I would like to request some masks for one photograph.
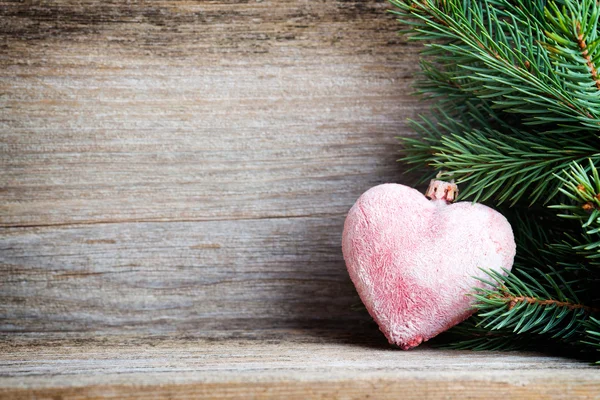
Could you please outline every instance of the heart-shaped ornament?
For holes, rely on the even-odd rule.
[[[484,287],[483,283],[473,277],[487,277],[481,268],[499,271],[503,268],[511,270],[516,250],[512,229],[505,217],[487,206],[469,202],[448,203],[455,197],[456,185],[433,180],[428,192],[429,200],[417,190],[398,184],[383,184],[370,189],[361,196],[350,210],[345,222],[342,245],[344,257],[351,278],[365,306],[389,341],[405,350],[416,346],[466,319],[473,313],[471,292],[473,287]]]

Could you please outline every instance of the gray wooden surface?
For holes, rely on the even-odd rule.
[[[406,181],[396,160],[399,148],[395,136],[410,135],[405,119],[415,116],[421,106],[408,92],[418,66],[417,48],[396,35],[398,27],[383,1],[358,0],[142,1],[57,0],[53,1],[0,1],[0,399],[50,398],[336,398],[483,399],[506,398],[549,399],[599,399],[598,370],[580,362],[541,355],[447,352],[422,348],[406,353],[390,347],[364,312],[351,311],[358,299],[343,264],[340,240],[345,213],[362,192],[377,183]]]
[[[423,346],[407,352],[393,349],[382,342],[333,337],[316,339],[282,331],[279,338],[268,340],[179,340],[115,339],[43,342],[39,347],[35,342],[14,340],[0,345],[0,398],[17,399],[114,398],[118,399],[157,398],[182,399],[199,398],[316,399],[458,399],[504,400],[511,399],[544,400],[557,399],[579,400],[600,398],[600,385],[597,368],[560,358],[526,353],[488,353],[433,350]]]
[[[77,332],[208,335],[212,332],[266,328],[283,324],[293,327],[357,318],[349,307],[357,300],[344,268],[340,247],[344,215],[360,193],[376,183],[401,180],[395,136],[407,134],[406,118],[415,115],[419,105],[408,94],[417,61],[417,52],[395,33],[399,28],[382,1],[164,1],[132,2],[81,1],[0,2],[0,138],[1,142],[0,209],[0,333],[42,332],[60,335]]]

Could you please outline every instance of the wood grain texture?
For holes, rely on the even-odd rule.
[[[358,318],[349,308],[357,300],[341,259],[340,242],[344,215],[360,193],[372,185],[400,179],[395,136],[407,134],[405,118],[414,115],[419,105],[408,94],[417,62],[416,50],[396,35],[397,26],[383,1],[103,1],[0,2],[0,144],[0,227],[0,332],[43,332],[58,336],[76,332],[209,335],[284,325],[293,327]]]
[[[307,398],[459,398],[490,399],[505,397],[535,399],[597,399],[600,392],[596,370],[579,362],[530,354],[442,352],[424,348],[409,353],[390,348],[366,315],[350,309],[358,301],[341,259],[340,240],[345,213],[362,192],[375,184],[401,180],[395,136],[411,134],[405,124],[421,107],[408,93],[417,67],[417,50],[396,35],[397,25],[386,12],[386,2],[373,0],[145,1],[0,1],[0,398]]]
[[[405,119],[417,106],[406,94],[416,62],[415,49],[404,45],[396,35],[397,24],[385,13],[385,2],[370,1],[189,2],[185,1],[128,3],[57,1],[33,6],[7,2],[2,6],[5,47],[2,58],[3,110],[2,126],[3,158],[2,226],[9,227],[133,221],[222,220],[343,214],[359,192],[374,183],[395,179],[396,144],[393,137],[403,132]]]
[[[557,357],[540,356],[536,354],[442,351],[422,347],[406,352],[393,349],[380,342],[358,341],[346,344],[342,338],[289,340],[282,331],[279,339],[258,341],[236,340],[215,341],[197,340],[94,340],[43,342],[13,340],[0,346],[0,397],[8,399],[146,398],[168,398],[172,399],[207,398],[365,399],[507,399],[600,399],[600,383],[596,368]]]
[[[351,305],[358,301],[340,260],[339,239],[343,216],[325,218],[253,219],[242,221],[165,222],[73,225],[47,228],[28,228],[10,229],[4,236],[2,282],[1,327],[4,332],[90,332],[118,334],[137,331],[148,334],[183,334],[195,336],[219,335],[219,328],[229,335],[248,329],[306,325],[312,320],[330,324],[364,317],[363,313],[352,312]]]

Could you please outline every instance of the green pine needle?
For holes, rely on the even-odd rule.
[[[517,244],[517,253],[512,272],[499,273],[488,270],[483,288],[475,288],[472,295],[477,312],[472,318],[450,330],[446,336],[453,340],[448,347],[466,349],[506,350],[544,347],[561,348],[575,355],[600,349],[600,229],[600,180],[597,168],[600,162],[600,5],[596,0],[389,0],[394,7],[391,11],[405,27],[403,34],[423,43],[421,71],[416,82],[416,93],[433,104],[430,112],[411,122],[417,137],[402,138],[403,154],[401,160],[413,170],[426,170],[426,178],[440,173],[443,178],[456,180],[461,190],[459,198],[488,203],[500,208],[512,224]]]

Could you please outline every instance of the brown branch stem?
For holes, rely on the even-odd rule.
[[[583,33],[581,31],[581,25],[578,21],[576,25],[577,33],[577,38],[578,46],[580,50],[582,55],[586,61],[587,66],[590,72],[592,77],[595,82],[596,88],[600,90],[600,80],[598,76],[598,72],[594,64],[588,51],[587,45],[583,37]]]
[[[525,296],[516,296],[506,293],[502,295],[495,295],[490,297],[505,300],[508,304],[509,310],[515,307],[519,303],[537,304],[543,306],[547,306],[554,305],[558,307],[565,308],[572,310],[582,309],[588,313],[596,313],[600,312],[600,309],[576,303],[571,303],[566,301],[562,301],[551,299],[543,300],[538,298]]]

